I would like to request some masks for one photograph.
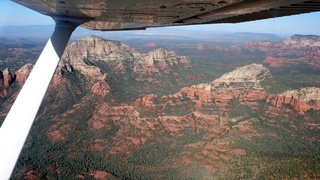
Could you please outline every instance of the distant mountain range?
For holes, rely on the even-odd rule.
[[[278,41],[282,38],[274,34],[256,33],[224,33],[215,31],[203,30],[199,34],[199,30],[186,29],[174,28],[151,28],[146,30],[138,31],[132,31],[110,32],[91,31],[80,27],[75,30],[72,39],[73,41],[81,37],[84,37],[90,35],[97,35],[108,39],[112,39],[124,42],[128,41],[130,39],[145,38],[145,40],[150,38],[154,39],[163,38],[167,40],[180,38],[180,40],[188,41],[188,39],[197,39],[206,40],[209,42],[222,42],[241,43],[251,41]],[[33,25],[31,26],[8,26],[0,27],[0,37],[20,37],[28,38],[32,37],[39,38],[49,38],[54,30],[54,25]]]
[[[78,179],[216,179],[319,179],[320,131],[320,89],[316,87],[307,87],[290,90],[275,79],[273,72],[261,64],[252,62],[218,76],[212,72],[216,70],[215,64],[205,64],[208,68],[200,68],[187,57],[179,55],[175,52],[159,48],[146,53],[139,53],[126,44],[114,41],[108,41],[95,35],[79,39],[68,46],[56,71],[13,175],[13,179]],[[276,58],[288,55],[287,49],[300,53],[305,51],[312,52],[312,47],[316,51],[318,47],[311,43],[296,47],[279,42],[253,42],[240,46],[216,46],[198,50],[204,53],[208,51],[233,52],[239,56],[259,51],[271,54]],[[28,63],[15,73],[7,69],[0,73],[0,118],[4,118],[19,90],[33,67]],[[289,42],[301,41],[299,37]]]

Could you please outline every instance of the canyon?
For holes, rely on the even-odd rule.
[[[108,41],[96,36],[90,36],[77,40],[68,46],[53,78],[16,167],[13,178],[20,179],[53,179],[60,178],[83,179],[216,179],[254,179],[319,178],[319,168],[320,94],[320,87],[303,87],[296,89],[289,89],[274,78],[274,74],[268,69],[277,67],[265,61],[260,63],[252,62],[234,69],[210,81],[208,72],[197,70],[196,66],[188,57],[179,55],[175,52],[163,49],[156,49],[146,53],[139,53],[127,45],[114,41]],[[32,64],[26,64],[14,73],[5,68],[0,74],[0,120],[3,120],[19,90],[25,81],[32,68]],[[282,42],[284,46],[292,48],[292,51],[282,51],[278,48],[270,49],[275,44],[264,42],[254,42],[245,44],[247,50],[268,49],[268,53],[276,55],[302,52],[308,55],[304,48],[316,49],[318,44],[300,38]],[[304,41],[303,47],[293,47],[294,41]],[[299,63],[306,63],[301,57]],[[226,47],[226,51],[233,50]]]

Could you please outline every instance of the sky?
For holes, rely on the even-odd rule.
[[[180,27],[178,27],[182,29],[197,30],[201,30],[223,32],[245,32],[264,33],[268,33],[281,35],[302,34],[309,34],[320,35],[320,25],[319,21],[320,17],[320,12],[312,13],[276,18],[242,23],[232,24],[201,25]],[[55,23],[51,18],[46,16],[24,7],[9,0],[0,0],[0,26],[6,26],[11,25],[15,26],[36,25],[52,25]]]

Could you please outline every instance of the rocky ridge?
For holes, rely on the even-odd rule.
[[[109,71],[124,74],[130,73],[130,75],[139,74],[137,75],[164,71],[165,72],[171,70],[167,68],[179,64],[183,66],[185,64],[186,68],[190,66],[190,62],[187,57],[179,56],[172,51],[167,51],[163,49],[157,49],[145,54],[141,54],[137,52],[132,48],[122,43],[113,41],[108,41],[96,36],[90,36],[78,40],[67,47],[63,56],[62,61],[59,66],[59,71],[63,67],[69,67],[66,69],[78,69],[83,74],[91,76],[96,76],[102,72],[100,71]],[[101,64],[102,62],[108,64],[103,68],[98,68],[96,64]]]
[[[158,73],[162,71],[168,73],[169,70],[174,66],[183,66],[186,68],[190,68],[191,66],[190,62],[188,58],[184,56],[178,56],[175,52],[171,51],[167,51],[163,49],[155,49],[157,50],[153,50],[146,54],[142,54],[141,56],[137,58],[137,61],[134,66],[134,71],[135,73],[139,73],[146,74],[147,71],[149,75],[150,74],[157,72]]]
[[[189,77],[193,77],[196,72],[193,71],[190,61],[187,57],[177,55],[175,52],[162,49],[156,49],[144,54],[139,53],[129,46],[119,42],[109,41],[96,36],[91,36],[79,39],[68,46],[56,71],[56,75],[53,81],[59,83],[59,76],[76,72],[80,72],[86,79],[87,83],[87,87],[93,87],[90,92],[97,93],[102,97],[111,92],[115,92],[118,100],[123,101],[130,99],[134,101],[136,97],[143,95],[146,91],[153,92],[157,92],[163,94],[173,89],[177,90],[182,87],[185,82],[190,82]],[[109,90],[101,92],[96,87],[104,87]],[[196,76],[191,81],[195,81],[203,76]],[[163,81],[170,82],[170,84],[163,83]],[[140,90],[140,87],[144,87],[144,91]],[[181,76],[182,73],[187,75]]]
[[[211,91],[213,91],[218,88],[230,88],[230,89],[234,88],[239,89],[243,88],[258,89],[263,89],[263,87],[261,83],[261,81],[263,81],[267,78],[272,78],[270,71],[264,67],[260,64],[253,64],[241,67],[240,67],[233,71],[228,73],[208,84],[201,84],[193,86],[192,87],[202,88]]]
[[[189,87],[182,88],[180,92],[172,95],[161,97],[164,98],[179,98],[186,97],[191,99],[196,104],[198,108],[202,108],[203,104],[215,102],[214,103],[219,107],[226,111],[227,110],[230,102],[236,99],[241,104],[249,106],[251,109],[255,110],[259,109],[259,101],[263,101],[278,109],[289,104],[296,109],[299,114],[304,115],[309,109],[320,110],[320,93],[319,88],[309,87],[311,88],[304,88],[296,90],[291,90],[283,92],[283,88],[279,89],[284,93],[271,93],[267,91],[270,86],[277,85],[272,80],[272,76],[269,70],[264,67],[260,64],[251,64],[251,65],[240,67],[233,71],[226,74],[210,83],[203,83]],[[148,95],[136,101],[137,106],[143,105],[152,106],[153,102],[156,97],[155,95]],[[262,82],[267,79],[268,80],[267,84]]]
[[[308,35],[295,35],[285,39],[281,41],[275,42],[247,42],[243,44],[226,46],[199,44],[197,48],[197,52],[201,52],[201,54],[206,54],[207,52],[210,56],[208,58],[217,54],[220,58],[216,60],[219,64],[216,65],[226,64],[225,66],[235,65],[235,67],[246,65],[249,60],[252,63],[262,63],[269,66],[271,69],[282,67],[303,66],[314,67],[316,68],[320,66],[320,36]],[[208,52],[212,51],[212,53]]]
[[[81,38],[71,44],[66,48],[61,61],[57,70],[61,72],[61,68],[66,67],[68,71],[76,69],[80,71],[83,74],[90,77],[96,77],[102,74],[101,69],[94,65],[94,61],[100,61],[107,62],[111,66],[116,66],[114,68],[124,68],[123,65],[126,61],[133,61],[138,54],[138,53],[128,46],[122,43],[114,41],[107,41],[97,36],[90,36],[85,38]]]
[[[298,100],[304,101],[313,100],[320,100],[320,88],[314,87],[310,87],[306,88],[302,88],[298,90],[292,90],[284,91],[286,92],[279,94],[288,97],[292,97]]]
[[[294,46],[306,46],[313,47],[311,46],[320,47],[320,36],[312,35],[294,35],[282,41],[285,45]]]

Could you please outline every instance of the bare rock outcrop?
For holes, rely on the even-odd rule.
[[[85,38],[81,38],[69,45],[66,49],[58,68],[61,71],[62,68],[66,68],[69,70],[74,69],[78,70],[85,75],[93,77],[101,74],[99,68],[95,66],[95,62],[100,61],[108,62],[109,66],[117,66],[121,69],[122,68],[117,65],[124,61],[134,61],[139,54],[139,53],[134,51],[134,49],[125,44],[119,42],[113,41],[108,41],[101,38],[97,36],[90,36]]]
[[[67,47],[57,70],[57,73],[63,74],[63,72],[69,72],[74,70],[78,70],[86,76],[94,77],[103,75],[100,68],[98,68],[96,64],[107,63],[104,70],[116,71],[117,73],[124,74],[128,73],[143,74],[149,74],[163,72],[167,72],[175,66],[182,66],[185,68],[191,67],[189,59],[184,56],[179,56],[174,52],[165,50],[160,48],[145,54],[141,54],[129,46],[119,42],[106,40],[96,36],[91,36],[79,39]]]
[[[286,103],[288,104],[289,102],[300,114],[304,114],[307,111],[311,109],[318,110],[320,110],[320,88],[313,87],[309,87],[307,88],[303,88],[295,90],[290,90],[286,91],[280,95],[285,97],[285,99],[288,99]]]
[[[296,46],[308,46],[312,47],[313,46],[320,47],[320,36],[312,35],[295,35],[283,40],[283,42],[285,45]]]
[[[34,65],[33,65],[29,63],[30,64],[27,64],[21,67],[16,73],[16,80],[19,84],[20,86],[24,86],[23,85],[27,79],[32,70]]]
[[[250,89],[257,89],[262,90],[264,86],[260,83],[263,81],[267,78],[271,78],[271,74],[269,70],[264,67],[260,64],[254,64],[256,63],[249,65],[237,68],[237,69],[233,71],[223,75],[223,76],[215,80],[210,83],[204,83],[197,85],[191,87],[195,87],[209,91],[213,91],[216,89],[226,88],[229,89],[243,89],[241,88]]]
[[[0,96],[1,98],[6,96],[7,95],[7,91],[6,91],[4,83],[4,78],[3,73],[4,72],[0,71]]]
[[[4,86],[5,88],[9,88],[10,85],[15,81],[15,77],[16,75],[11,72],[7,67],[2,73],[3,73]]]
[[[141,98],[140,98],[135,101],[135,106],[137,107],[143,105],[148,105],[146,106],[151,105],[153,104],[153,102],[154,98],[158,97],[154,94],[148,94],[150,95],[146,95]]]
[[[109,85],[106,81],[102,80],[99,81],[92,86],[91,91],[93,93],[101,97],[103,97],[107,95],[110,91],[111,89]]]
[[[271,76],[271,74],[269,70],[264,67],[260,64],[254,64],[256,63],[249,65],[237,68],[237,69],[231,72],[224,75],[211,83],[212,87],[217,88],[224,87],[231,88],[229,87],[236,88],[244,88],[261,89],[263,88],[260,82]]]
[[[257,109],[259,104],[255,101],[264,101],[268,97],[268,93],[264,90],[264,86],[261,82],[267,78],[271,78],[271,74],[270,71],[259,64],[252,64],[250,65],[241,67],[231,72],[226,74],[210,83],[203,83],[189,87],[182,88],[180,92],[170,95],[161,97],[167,99],[174,98],[178,99],[189,98],[195,103],[198,108],[201,108],[202,104],[208,104],[213,103],[222,109],[226,109],[229,103],[234,99],[238,99],[239,103],[246,104],[253,109]],[[142,98],[136,101],[136,106],[143,105],[148,106],[152,106],[154,96],[150,95],[147,95]]]
[[[153,50],[148,53],[140,55],[138,59],[134,65],[134,71],[135,73],[144,74],[149,74],[163,72],[167,73],[175,66],[182,66],[185,68],[191,67],[191,65],[189,59],[185,56],[180,56],[175,53],[176,52],[170,51],[169,51],[159,48],[160,49]]]
[[[162,97],[163,98],[171,98],[182,99],[187,97],[193,101],[199,109],[204,104],[209,104],[213,103],[223,110],[227,110],[229,103],[233,100],[235,100],[242,104],[249,106],[253,110],[257,110],[259,107],[259,102],[265,102],[271,105],[271,109],[269,113],[275,115],[279,115],[281,108],[285,105],[290,105],[301,114],[302,114],[311,109],[320,110],[320,88],[311,87],[309,88],[304,88],[297,90],[289,90],[279,94],[269,93],[266,91],[265,86],[272,86],[272,84],[262,84],[263,81],[272,77],[270,71],[259,64],[251,64],[251,65],[240,67],[235,70],[224,75],[210,83],[204,83],[183,88],[178,93]],[[149,106],[153,106],[154,95],[147,95],[137,100],[135,105],[138,106],[142,105]],[[268,83],[273,81],[269,79]]]
[[[81,38],[71,44],[67,47],[63,57],[73,66],[82,61],[75,61],[80,60],[86,59],[90,61],[90,60],[115,61],[124,60],[128,58],[133,58],[139,54],[132,48],[125,44],[116,41],[106,40],[100,37],[96,36],[90,36],[83,38]]]
[[[22,87],[30,73],[33,67],[33,65],[31,64],[27,64],[23,66],[15,73],[17,74],[13,73],[7,68],[2,71],[0,71],[0,97],[5,97],[7,96],[9,91],[10,91],[10,87],[13,83],[18,82],[20,86],[21,87]]]
[[[316,100],[320,100],[320,88],[314,87],[306,87],[308,88],[303,88],[296,90],[290,90],[286,91],[280,95],[282,95],[288,97],[292,97],[298,100],[303,101]]]

